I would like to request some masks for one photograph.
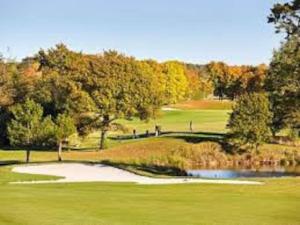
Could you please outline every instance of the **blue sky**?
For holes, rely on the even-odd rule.
[[[105,49],[114,49],[141,59],[148,58],[153,58],[160,61],[172,59],[176,59],[196,63],[206,63],[212,60],[220,60],[233,64],[251,64],[268,63],[272,55],[273,49],[278,47],[282,37],[274,32],[273,26],[267,23],[267,17],[273,4],[281,0],[146,0],[14,0],[0,0],[0,52],[6,56],[13,57],[19,59],[35,53],[41,48],[49,48],[60,42],[65,42],[71,49],[92,53],[100,52]]]

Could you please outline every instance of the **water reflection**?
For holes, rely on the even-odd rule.
[[[225,179],[236,178],[262,178],[283,177],[291,177],[300,176],[300,167],[284,167],[270,168],[262,167],[264,168],[254,169],[243,169],[239,168],[227,169],[206,169],[192,170],[188,170],[187,172],[189,176],[205,178]]]

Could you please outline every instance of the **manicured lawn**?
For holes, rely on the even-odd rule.
[[[268,180],[263,186],[210,185],[206,184],[143,186],[132,184],[89,183],[69,184],[42,184],[32,185],[0,184],[0,225],[51,225],[55,224],[64,225],[186,225],[293,225],[300,224],[300,179],[280,179]],[[18,178],[14,174],[10,174],[10,181]]]
[[[193,130],[196,132],[218,132],[225,133],[227,121],[229,117],[230,110],[215,110],[207,109],[201,110],[195,109],[191,110],[185,109],[186,110],[168,111],[161,111],[157,118],[145,122],[135,118],[131,120],[126,120],[124,119],[115,121],[122,124],[127,128],[127,132],[124,133],[120,131],[115,132],[111,131],[109,132],[109,136],[112,137],[127,135],[132,135],[133,129],[135,129],[138,134],[145,134],[146,130],[153,133],[155,129],[155,125],[160,125],[163,132],[167,132],[171,131],[174,132],[178,131],[183,132],[190,132],[190,120],[193,124]],[[89,150],[98,148],[99,144],[100,132],[94,132],[84,138],[75,138],[71,139],[71,145],[74,147],[76,143],[79,149],[89,149]],[[122,144],[137,141],[131,139],[123,140],[121,144],[118,140],[107,139],[107,147],[113,147]]]
[[[223,133],[226,132],[226,125],[229,115],[230,111],[226,110],[180,110],[176,111],[162,111],[159,117],[155,120],[151,120],[147,122],[141,121],[139,119],[127,120],[122,120],[116,121],[124,125],[128,128],[128,133],[116,132],[109,132],[109,136],[114,137],[118,135],[125,135],[132,134],[133,129],[136,129],[137,134],[145,134],[146,130],[149,130],[149,132],[153,132],[156,124],[161,126],[163,131],[178,131],[189,132],[189,125],[190,121],[193,121],[193,128],[195,132],[219,132]],[[78,138],[78,137],[71,139],[71,148],[76,148],[73,146],[77,145],[76,149],[83,150],[94,150],[98,148],[99,144],[100,132],[94,132],[84,138]],[[117,141],[118,140],[107,139],[107,146],[112,147],[117,146],[121,144],[134,142],[137,140],[128,139],[121,142]],[[1,159],[1,153],[0,155],[0,161]],[[17,155],[20,153],[16,153]]]
[[[18,174],[10,173],[10,167],[2,166],[0,170],[0,225],[158,225],[300,225],[300,178],[266,180],[266,184],[261,186],[214,185],[206,184],[174,185],[149,185],[94,183],[62,184],[8,184],[8,182],[30,180],[53,179],[55,177]],[[130,139],[121,141],[109,139],[108,143],[110,148],[102,152],[94,152],[99,142],[99,133],[95,133],[80,141],[79,151],[71,151],[62,153],[65,161],[96,161],[107,160],[131,163],[164,156],[168,152],[181,145],[193,145],[189,142],[198,142],[211,138],[208,134],[200,134],[181,136],[175,134],[170,137],[165,137],[134,140]],[[226,132],[226,124],[229,110],[208,110],[190,109],[175,111],[163,111],[161,116],[156,120],[151,120],[147,124],[136,119],[129,121],[121,120],[129,129],[130,134],[134,128],[139,134],[148,129],[153,132],[155,124],[161,125],[163,131],[189,131],[189,122],[193,120],[194,132]],[[13,163],[17,161],[23,161],[25,157],[25,151],[21,150],[16,151],[0,150],[0,163]],[[57,160],[56,151],[32,151],[32,162],[48,162]],[[262,148],[273,149],[280,148],[297,149],[293,147],[274,145],[266,145]],[[112,137],[121,133],[111,133]]]
[[[58,178],[59,177],[40,175],[33,175],[29,174],[13,173],[11,171],[11,167],[6,166],[2,166],[1,168],[0,166],[0,187],[4,187],[5,186],[10,182],[17,182],[26,181],[45,180],[53,180]],[[4,194],[2,193],[1,193],[2,195]]]
[[[148,122],[142,122],[137,119],[131,121],[123,120],[119,121],[124,124],[131,129],[135,129],[139,132],[144,133],[147,129],[152,132],[154,131],[155,124],[160,125],[163,131],[189,131],[189,124],[191,120],[193,123],[193,128],[195,131],[226,132],[226,124],[229,116],[230,110],[178,110],[174,111],[163,111],[159,117],[155,120],[151,120]]]

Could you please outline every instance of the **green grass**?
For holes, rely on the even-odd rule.
[[[193,130],[196,132],[218,132],[225,133],[227,121],[229,117],[230,110],[194,110],[162,111],[158,117],[149,121],[145,122],[135,118],[131,120],[127,120],[123,119],[116,122],[123,124],[129,131],[125,133],[119,132],[109,132],[109,136],[114,137],[118,135],[131,135],[134,128],[137,132],[137,134],[145,134],[146,130],[149,130],[149,132],[153,133],[156,124],[161,126],[163,131],[175,131],[186,132],[190,131],[189,128],[190,121],[193,121]],[[100,132],[94,132],[84,138],[79,139],[74,137],[72,145],[78,144],[78,146],[76,149],[87,150],[95,149],[99,147],[99,142]],[[137,140],[128,139],[121,142],[111,139],[107,139],[107,147],[113,147],[127,143],[135,142]]]
[[[266,185],[256,186],[228,185],[196,184],[184,185],[148,185],[96,183],[60,184],[38,184],[34,185],[6,184],[0,184],[0,225],[51,225],[55,224],[64,225],[181,225],[185,224],[192,225],[300,225],[300,219],[299,209],[300,205],[300,179],[272,179],[266,181]],[[10,180],[19,179],[17,174],[10,173]]]
[[[139,132],[143,133],[147,130],[153,132],[156,124],[161,126],[163,131],[189,131],[189,125],[190,121],[193,121],[193,129],[196,131],[222,132],[226,132],[226,126],[227,120],[229,116],[229,110],[179,110],[175,111],[163,111],[159,117],[155,120],[151,120],[148,122],[142,122],[137,119],[131,121],[123,120],[118,121],[124,124],[131,129],[135,129]]]
[[[10,182],[17,182],[28,181],[47,180],[54,180],[60,178],[58,177],[42,175],[35,175],[27,174],[15,173],[11,172],[11,167],[6,166],[4,167],[0,167],[0,188],[2,184],[3,185],[4,185]]]
[[[151,120],[147,122],[141,121],[136,118],[132,120],[118,120],[117,122],[121,123],[127,127],[128,131],[127,133],[115,132],[109,132],[109,136],[114,137],[117,135],[125,135],[132,134],[133,129],[136,129],[138,134],[144,134],[147,129],[150,132],[154,132],[154,128],[156,124],[161,126],[163,131],[189,131],[189,125],[190,121],[193,121],[193,128],[195,132],[226,132],[226,126],[227,120],[229,116],[229,110],[179,110],[177,111],[162,111],[158,118],[155,120]],[[71,139],[71,149],[86,150],[94,150],[98,148],[99,144],[100,132],[94,132],[84,138],[75,137]],[[136,142],[136,140],[131,139],[120,142],[116,140],[107,139],[107,145],[109,148],[128,143]],[[12,157],[10,158],[17,158],[13,156],[15,155],[24,154],[16,151],[9,153]],[[0,154],[0,162],[1,160],[1,152]]]
[[[265,180],[265,185],[257,186],[229,185],[198,184],[180,185],[148,185],[97,183],[55,184],[8,184],[15,181],[56,179],[55,177],[38,175],[17,174],[10,171],[11,167],[3,166],[0,169],[0,225],[123,225],[278,225],[300,225],[300,178]],[[110,149],[100,152],[90,151],[96,148],[99,142],[99,133],[93,133],[85,139],[80,141],[79,151],[63,152],[64,159],[70,161],[97,161],[106,160],[126,162],[131,162],[145,158],[152,158],[173,150],[175,146],[190,145],[190,141],[205,139],[207,135],[176,136],[168,137],[118,141],[109,139]],[[155,124],[161,125],[164,131],[189,131],[189,121],[193,120],[194,131],[221,132],[227,132],[225,127],[229,110],[200,110],[190,109],[177,111],[164,111],[159,119],[143,123],[138,120],[122,121],[131,131],[135,128],[139,134],[148,129],[153,132]],[[22,150],[15,151],[0,150],[0,162],[8,163],[23,162],[26,153]],[[32,162],[43,162],[56,161],[57,157],[55,151],[32,151]],[[294,148],[277,145],[265,145],[266,148],[278,151],[282,148]],[[112,136],[120,134],[111,132]]]

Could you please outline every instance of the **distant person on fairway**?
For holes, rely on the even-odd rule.
[[[136,133],[136,129],[133,129],[133,139],[136,139],[137,137]]]
[[[191,120],[189,125],[190,129],[190,132],[193,133],[193,122]]]

